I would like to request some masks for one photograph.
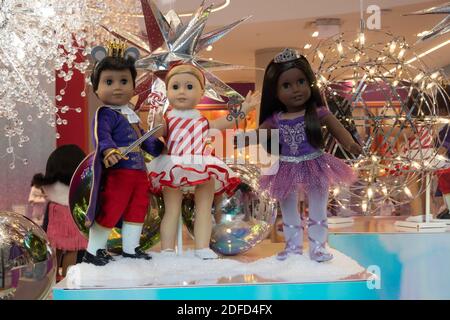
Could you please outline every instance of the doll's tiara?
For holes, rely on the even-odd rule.
[[[276,63],[283,63],[291,61],[296,60],[302,57],[303,56],[299,54],[297,50],[291,48],[287,48],[282,51],[282,52],[275,56],[274,61]]]

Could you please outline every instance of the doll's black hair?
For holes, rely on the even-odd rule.
[[[272,60],[267,67],[265,72],[262,91],[261,105],[259,122],[260,126],[264,121],[275,113],[282,111],[287,112],[286,108],[277,97],[277,86],[280,75],[284,72],[293,68],[301,70],[305,75],[311,88],[311,95],[309,99],[305,104],[306,108],[305,117],[306,132],[309,143],[313,146],[319,148],[323,148],[323,137],[319,120],[316,110],[316,108],[324,105],[316,80],[315,75],[309,63],[305,57],[301,56],[300,58],[288,62],[276,63]]]
[[[99,83],[101,74],[102,71],[109,70],[114,70],[119,71],[128,69],[130,70],[133,82],[133,87],[135,87],[135,80],[137,76],[137,72],[135,66],[135,60],[130,57],[126,59],[117,57],[108,56],[100,61],[96,64],[93,71],[91,75],[91,82],[93,86],[94,92],[96,92],[98,88]]]
[[[83,150],[76,145],[72,144],[64,145],[59,147],[52,152],[47,160],[45,176],[41,173],[34,175],[32,182],[32,186],[39,187],[52,184],[56,182],[60,182],[68,186],[74,173],[79,165],[86,156]]]

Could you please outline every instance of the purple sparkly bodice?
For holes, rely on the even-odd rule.
[[[282,156],[287,156],[294,157],[303,156],[319,150],[313,147],[308,141],[306,134],[305,128],[304,115],[294,119],[278,119],[280,139],[280,143],[281,149],[280,151]]]
[[[277,128],[279,129],[280,139],[280,144],[281,148],[280,153],[282,156],[293,157],[300,157],[319,151],[319,149],[312,146],[308,141],[305,128],[305,119],[304,115],[298,117],[293,119],[280,119],[281,113],[278,113],[266,120],[268,123],[269,127],[276,129]],[[317,109],[319,120],[331,112],[324,107]]]

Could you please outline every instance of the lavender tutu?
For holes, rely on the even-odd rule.
[[[270,196],[278,200],[284,199],[291,193],[295,191],[302,191],[309,192],[309,190],[317,190],[326,193],[330,186],[339,184],[346,185],[350,185],[355,181],[357,177],[352,168],[339,159],[327,153],[323,153],[322,155],[314,159],[300,162],[292,162],[280,161],[278,171],[272,175],[263,175],[260,179],[260,187],[268,191]]]

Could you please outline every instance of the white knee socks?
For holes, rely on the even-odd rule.
[[[88,243],[87,250],[90,254],[95,255],[96,255],[98,249],[106,249],[107,241],[109,237],[111,230],[110,228],[106,228],[94,222],[94,224],[90,227],[89,232],[89,238]]]

